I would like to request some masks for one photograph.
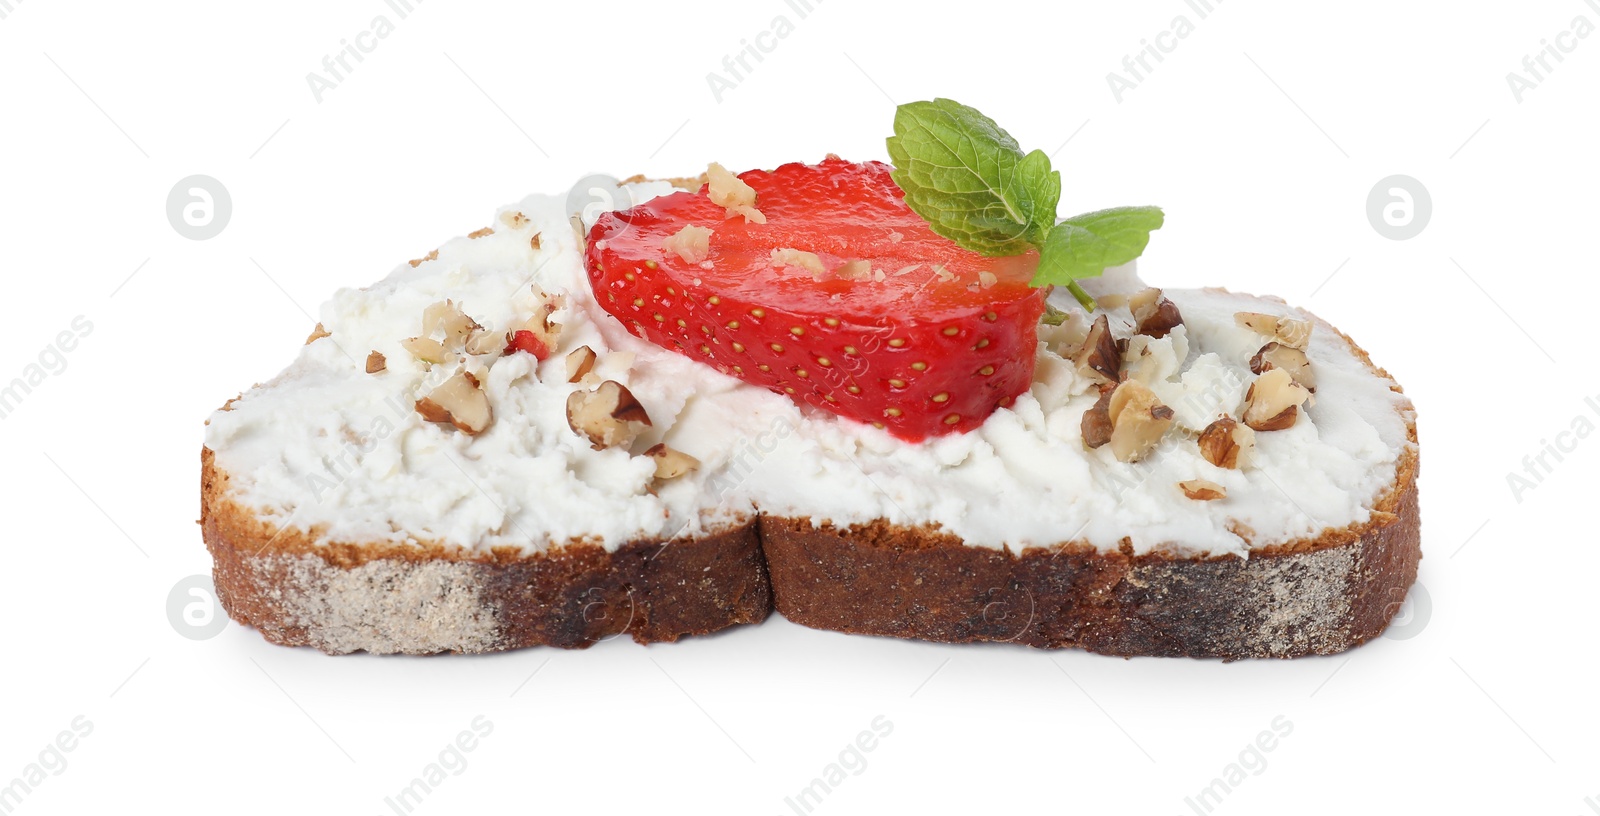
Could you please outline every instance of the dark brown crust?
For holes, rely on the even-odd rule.
[[[1414,456],[1394,513],[1381,512],[1355,540],[1312,548],[1255,551],[1249,558],[1179,559],[1164,555],[1133,556],[1068,545],[1055,550],[1032,549],[1021,554],[970,546],[933,532],[877,525],[845,530],[813,526],[808,519],[762,517],[762,535],[778,611],[789,620],[817,629],[948,642],[1001,641],[1046,648],[1078,647],[1096,653],[1123,656],[1178,656],[1235,659],[1335,654],[1381,635],[1415,578],[1421,552]]]
[[[512,547],[483,553],[431,544],[361,545],[321,544],[298,532],[276,530],[227,498],[226,477],[216,469],[211,450],[202,451],[202,530],[214,562],[214,579],[220,600],[233,619],[258,629],[269,642],[291,646],[310,645],[331,653],[362,651],[418,653],[496,651],[538,645],[581,648],[624,633],[641,643],[672,641],[766,619],[771,609],[771,593],[754,520],[695,539],[671,542],[634,541],[611,553],[596,544],[581,542],[527,557]],[[307,618],[296,610],[341,602],[328,584],[363,571],[373,576],[375,596],[416,578],[442,588],[435,595],[419,598],[414,610],[363,603],[342,604],[339,631],[319,631],[322,621]],[[421,638],[403,615],[422,616],[433,612],[443,618]]]
[[[1415,419],[1408,404],[1401,408],[1409,434],[1390,489],[1380,496],[1366,524],[1324,531],[1317,537],[1251,548],[1249,557],[1181,558],[1162,553],[1135,556],[1126,544],[1122,552],[1100,552],[1083,541],[1013,552],[973,546],[941,531],[877,523],[844,529],[802,518],[762,517],[761,533],[778,612],[788,619],[817,629],[948,642],[1014,642],[1044,648],[1077,648],[1116,656],[1182,656],[1202,658],[1284,658],[1341,653],[1379,636],[1397,612],[1415,579],[1421,555],[1418,480],[1420,461]],[[1316,325],[1341,337],[1377,377],[1393,379],[1347,336],[1320,319]],[[1234,531],[1248,541],[1254,533],[1242,526]]]

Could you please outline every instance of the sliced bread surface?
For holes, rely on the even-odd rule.
[[[1339,653],[1382,634],[1414,583],[1421,555],[1416,416],[1399,385],[1347,336],[1317,317],[1274,300],[1210,290],[1170,294],[1184,313],[1205,318],[1209,302],[1308,321],[1317,340],[1307,349],[1313,370],[1343,373],[1323,379],[1292,431],[1318,444],[1301,446],[1282,430],[1256,432],[1257,462],[1233,470],[1204,463],[1195,433],[1178,422],[1146,460],[1124,465],[1102,448],[1084,454],[1106,472],[1095,484],[1112,499],[1111,523],[1162,531],[1168,538],[1096,543],[1078,536],[1096,522],[1064,527],[1061,541],[979,547],[939,525],[874,522],[846,525],[808,516],[764,514],[760,528],[778,610],[785,618],[819,629],[947,642],[1012,642],[1047,648],[1079,648],[1110,655],[1215,658],[1285,658]],[[1342,491],[1363,506],[1354,517],[1331,525],[1309,512],[1319,463],[1336,479],[1335,450],[1367,460],[1377,481],[1321,485],[1326,493]],[[1210,477],[1227,484],[1220,499],[1196,500],[1184,493],[1179,481]],[[1190,425],[1198,426],[1223,414],[1242,415],[1244,407],[1230,392]],[[1194,320],[1188,333],[1202,345],[1225,324],[1211,308],[1210,326]],[[978,515],[1001,496],[978,496],[966,507]],[[1125,279],[1100,285],[1101,292],[1138,288]],[[1248,495],[1248,513],[1232,514],[1229,504]],[[1132,521],[1151,506],[1168,508],[1136,523]],[[1237,547],[1215,547],[1220,535],[1235,537]],[[1183,355],[1192,363],[1209,349],[1195,348]],[[1307,532],[1294,534],[1285,519],[1297,519]],[[1125,341],[1135,322],[1127,318],[1119,331]],[[1177,535],[1164,521],[1184,516]],[[1367,436],[1367,421],[1389,428]],[[1223,511],[1198,519],[1193,510]],[[1123,374],[1140,362],[1128,357]]]
[[[958,642],[988,640],[1129,654],[1280,658],[1345,650],[1378,634],[1397,610],[1420,559],[1415,414],[1395,383],[1334,327],[1317,320],[1305,350],[1321,382],[1295,423],[1259,434],[1252,463],[1220,468],[1201,455],[1194,438],[1221,415],[1241,416],[1254,379],[1251,355],[1269,339],[1234,319],[1240,311],[1314,321],[1279,301],[1213,290],[1169,293],[1186,320],[1160,338],[1139,334],[1133,299],[1146,288],[1125,268],[1091,285],[1115,328],[1123,379],[1138,380],[1175,409],[1172,430],[1139,462],[1085,444],[1083,419],[1105,386],[1075,361],[1091,322],[1069,299],[1063,324],[1042,328],[1035,387],[976,431],[918,445],[811,410],[634,337],[593,302],[575,234],[560,200],[535,196],[499,211],[492,228],[451,242],[366,289],[338,293],[294,366],[211,417],[203,459],[202,522],[224,607],[272,641],[333,652],[481,652],[535,645],[580,647],[623,633],[649,643],[763,620],[772,607],[813,628]],[[573,419],[571,400],[602,392],[619,383],[651,419],[591,428]],[[543,355],[497,341],[531,328]],[[624,186],[631,201],[671,191],[667,184]],[[1203,482],[1225,495],[1191,500],[1179,484]]]

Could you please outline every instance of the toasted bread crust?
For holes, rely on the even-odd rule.
[[[641,643],[672,641],[766,619],[771,609],[770,588],[754,519],[693,539],[670,542],[635,540],[611,553],[594,543],[577,542],[529,556],[513,549],[473,551],[436,544],[325,544],[295,530],[274,528],[228,497],[225,474],[217,470],[211,450],[202,451],[202,530],[214,562],[214,580],[222,605],[235,621],[257,628],[268,641],[282,645],[309,645],[331,654],[356,652],[423,654],[491,652],[540,645],[579,649],[625,633]]]
[[[842,529],[805,518],[762,517],[761,536],[772,580],[776,610],[787,619],[818,629],[948,642],[1014,642],[1044,648],[1076,648],[1116,656],[1175,656],[1221,658],[1284,658],[1341,653],[1380,635],[1398,611],[1415,579],[1422,554],[1418,484],[1420,458],[1414,413],[1407,402],[1401,409],[1409,435],[1390,488],[1378,498],[1367,523],[1325,530],[1317,537],[1251,548],[1249,557],[1185,558],[1163,553],[1103,552],[1082,541],[1021,552],[964,545],[960,539],[934,529],[899,527],[882,522]],[[1392,380],[1350,337],[1318,318],[1317,325],[1340,336],[1375,376]]]
[[[936,531],[878,524],[842,530],[801,518],[762,517],[761,532],[778,611],[789,620],[818,629],[948,642],[1014,642],[1042,648],[1076,648],[1117,656],[1177,656],[1233,659],[1324,655],[1345,651],[1382,634],[1414,580],[1421,555],[1415,452],[1408,452],[1392,501],[1361,529],[1325,536],[1315,544],[1253,551],[1247,560],[1235,556],[1213,559],[1101,552],[1081,544],[1013,552],[970,546]]]

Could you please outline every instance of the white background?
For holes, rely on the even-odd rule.
[[[1595,346],[1596,89],[1600,89],[1600,34],[1584,39],[1518,102],[1505,77],[1581,15],[1600,25],[1600,9],[1575,0],[1505,4],[1282,4],[1229,0],[1203,21],[1184,3],[906,5],[828,0],[804,21],[780,0],[732,4],[426,2],[403,21],[379,0],[332,3],[11,1],[0,27],[0,249],[4,277],[0,385],[18,375],[80,314],[94,327],[58,372],[0,422],[5,531],[0,785],[17,775],[79,714],[94,727],[17,813],[189,812],[375,814],[480,714],[495,730],[415,812],[776,814],[881,714],[894,730],[814,812],[1027,812],[1177,814],[1281,714],[1294,728],[1214,813],[1441,812],[1587,814],[1600,793],[1593,584],[1600,557],[1592,521],[1600,439],[1561,437],[1572,448],[1536,488],[1514,495],[1506,477],[1581,417],[1600,425]],[[165,617],[169,589],[211,566],[196,526],[201,422],[219,404],[288,363],[313,324],[308,314],[338,287],[365,285],[531,191],[561,192],[584,173],[694,175],[713,159],[738,170],[823,157],[884,158],[894,104],[941,95],[980,107],[1064,170],[1063,213],[1156,202],[1169,214],[1140,267],[1159,286],[1215,285],[1283,296],[1347,330],[1404,384],[1421,411],[1426,605],[1414,595],[1394,636],[1336,658],[1230,664],[910,643],[809,631],[780,620],[678,645],[638,646],[624,639],[576,653],[543,649],[480,658],[336,658],[273,646],[237,624],[199,643],[179,636]],[[232,221],[216,239],[191,242],[168,225],[164,200],[178,179],[201,172],[223,181],[233,198]],[[1432,192],[1432,222],[1410,241],[1381,238],[1365,214],[1368,191],[1389,174],[1412,175]],[[319,104],[305,77],[382,13],[397,27]],[[718,103],[705,77],[782,13],[796,29]],[[1118,103],[1105,77],[1182,13],[1196,28]]]

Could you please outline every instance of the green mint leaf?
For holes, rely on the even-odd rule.
[[[1084,307],[1092,310],[1094,302],[1076,282],[1137,258],[1147,246],[1150,233],[1162,226],[1164,215],[1157,207],[1125,207],[1089,213],[1056,223],[1062,180],[1046,154],[1037,150],[1024,154],[1015,139],[991,119],[972,108],[944,98],[899,105],[887,147],[895,168],[891,176],[904,192],[907,205],[929,223],[931,230],[971,251],[990,256],[1018,255],[1037,248],[1041,257],[1031,286],[1061,285],[1067,287]]]
[[[1076,296],[1080,294],[1074,281],[1100,275],[1104,269],[1127,263],[1140,256],[1148,244],[1150,233],[1164,225],[1164,216],[1159,207],[1124,207],[1098,211],[1067,219],[1050,230],[1040,250],[1040,260],[1031,286],[1060,285],[1072,287]]]
[[[1034,150],[1026,155],[1018,168],[1018,178],[1023,188],[1029,191],[1031,203],[1028,238],[1036,246],[1042,246],[1049,231],[1054,227],[1061,189],[1060,172],[1052,169],[1049,157],[1040,150]]]
[[[1053,224],[1060,193],[1060,174],[1051,169],[1048,156],[1038,151],[1024,155],[1015,139],[982,113],[948,99],[904,104],[897,109],[894,125],[895,135],[888,139],[888,150],[896,168],[891,176],[906,194],[906,203],[929,223],[933,231],[968,249],[989,256],[1019,255],[1041,242]]]

